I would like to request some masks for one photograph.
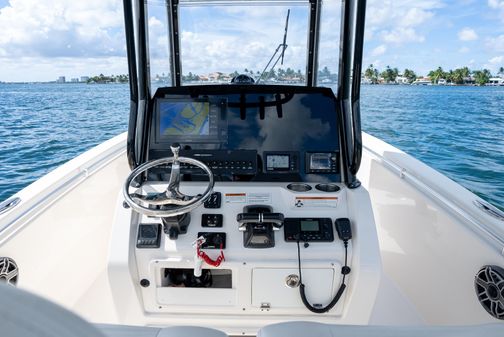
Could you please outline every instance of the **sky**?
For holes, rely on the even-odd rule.
[[[0,0],[0,81],[51,81],[62,75],[68,78],[106,74],[121,74],[127,72],[122,5],[121,0],[88,0],[84,1],[66,0]],[[466,66],[472,69],[488,68],[494,73],[504,65],[504,0],[368,0],[364,57],[364,67],[371,64],[383,70],[387,65],[401,69],[410,68],[422,75],[439,66],[448,69]],[[287,9],[291,11],[284,68],[290,67],[305,72],[306,54],[307,6],[285,5],[251,10],[245,10],[238,6],[224,7],[213,10],[209,8],[185,7],[181,9],[181,36],[183,71],[204,74],[214,71],[228,72],[247,69],[262,70],[282,39]],[[165,7],[162,0],[149,0],[149,34],[152,74],[167,72],[168,68]],[[339,43],[340,0],[325,0],[322,17],[320,65],[336,69]]]

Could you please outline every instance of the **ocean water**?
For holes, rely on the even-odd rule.
[[[502,208],[504,203],[504,87],[371,86],[362,86],[362,112],[363,130],[401,149],[426,163],[490,202]],[[126,130],[129,110],[129,85],[43,84],[0,84],[0,200],[4,200],[48,172],[86,150]]]

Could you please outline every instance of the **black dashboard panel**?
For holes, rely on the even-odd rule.
[[[156,92],[152,106],[148,148],[148,160],[171,156],[170,145],[174,142],[180,143],[182,147],[181,155],[196,158],[206,163],[212,169],[217,180],[283,181],[309,181],[316,182],[341,181],[338,107],[335,96],[330,89],[289,86],[249,85],[220,85],[218,86],[192,86],[172,88],[161,88]],[[186,175],[197,175],[198,171],[187,168]]]

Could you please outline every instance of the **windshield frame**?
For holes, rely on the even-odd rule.
[[[344,182],[350,188],[356,188],[361,185],[356,176],[360,166],[362,151],[362,137],[360,115],[360,82],[361,76],[366,4],[366,0],[347,0],[342,2],[342,12],[339,59],[338,84],[336,95],[341,111],[341,146]],[[139,0],[123,0],[128,60],[129,64],[130,92],[130,114],[127,143],[127,153],[130,167],[134,168],[146,161],[146,150],[148,142],[148,121],[151,116],[153,101],[151,94],[149,53],[148,55],[148,29],[147,2]],[[323,0],[304,0],[309,2],[312,8],[318,8],[318,12],[311,12],[313,19],[309,27],[315,27],[309,35],[312,42],[308,44],[312,62],[306,66],[310,68],[311,77],[307,76],[306,87],[317,86],[316,77],[319,31],[320,25],[315,25],[316,19],[320,19],[320,7]],[[169,16],[177,12],[180,0],[164,0]],[[181,87],[181,75],[179,67],[179,73],[172,80],[176,87]],[[201,1],[210,5],[223,1]],[[176,23],[172,18],[171,25]],[[263,3],[273,2],[268,0]],[[254,0],[248,3],[258,2]],[[244,0],[239,2],[248,2]]]
[[[230,6],[259,5],[263,6],[280,4],[285,5],[291,4],[296,5],[302,4],[309,5],[309,10],[307,36],[307,52],[305,85],[309,87],[316,86],[318,69],[318,50],[320,34],[320,21],[322,4],[322,0],[304,0],[284,1],[262,0],[264,1],[252,0],[225,1],[219,0],[165,0],[167,11],[168,34],[169,60],[171,79],[171,86],[177,87],[183,85],[182,76],[181,44],[180,39],[181,35],[180,26],[180,7],[191,6],[212,6],[223,5]],[[148,21],[148,18],[143,19]]]

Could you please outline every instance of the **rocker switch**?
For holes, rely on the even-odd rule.
[[[223,215],[221,214],[202,214],[202,219],[201,223],[202,227],[222,227],[223,225]]]
[[[210,196],[204,203],[204,208],[215,209],[217,209],[221,207],[221,193],[219,192],[215,192],[210,195]]]

